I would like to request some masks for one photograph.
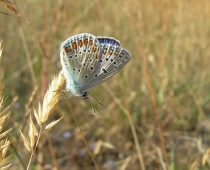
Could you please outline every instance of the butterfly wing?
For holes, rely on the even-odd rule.
[[[86,33],[82,33],[69,38],[62,43],[60,49],[60,56],[61,62],[64,72],[64,77],[65,75],[67,81],[66,85],[67,91],[71,91],[74,95],[81,95],[81,88],[91,80],[92,80],[94,76],[99,74],[100,70],[100,62],[97,61],[99,61],[101,56],[100,53],[101,53],[100,44],[98,40],[94,35]]]
[[[101,63],[98,75],[99,76],[95,77],[85,85],[81,88],[81,91],[86,91],[99,84],[111,77],[122,69],[127,63],[130,59],[131,58],[131,54],[125,49],[120,47],[120,45],[119,41],[113,38],[105,37],[99,37],[99,41],[101,45],[101,56],[99,62]]]

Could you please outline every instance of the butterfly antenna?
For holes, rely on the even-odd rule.
[[[92,101],[90,97],[86,98],[89,99],[89,100],[91,104],[91,106],[94,112],[94,115],[96,113],[95,109],[94,109]]]
[[[99,100],[96,99],[98,98],[96,98],[90,93],[89,93],[98,103],[98,104],[102,105],[101,101],[100,103]]]

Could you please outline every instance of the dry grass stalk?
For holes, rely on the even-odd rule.
[[[209,167],[210,163],[210,148],[208,148],[202,158],[202,166],[205,166],[205,164],[208,164]]]
[[[31,105],[36,93],[38,89],[38,88],[39,87],[35,86],[34,90],[33,90],[31,95],[29,99],[27,104],[25,106],[25,110],[29,110],[29,108]]]
[[[12,3],[7,0],[0,0],[2,2],[6,5],[9,10],[15,13],[15,14],[19,16],[19,14],[16,8]]]
[[[61,92],[60,94],[60,92],[65,82],[65,78],[63,76],[61,71],[58,76],[58,77],[55,76],[48,89],[45,95],[43,100],[43,104],[39,104],[38,112],[35,108],[34,111],[34,115],[39,126],[39,133],[37,130],[32,120],[31,116],[30,115],[29,126],[28,135],[25,135],[20,131],[24,144],[27,149],[31,154],[27,169],[29,169],[29,167],[35,151],[38,145],[40,137],[44,134],[52,129],[62,118],[53,121],[48,124],[46,124],[46,120],[47,121],[49,116],[55,109],[60,99]]]
[[[8,130],[2,133],[1,133],[6,122],[8,116],[9,116],[8,112],[11,106],[11,105],[6,108],[7,109],[2,110],[3,106],[4,106],[5,102],[4,98],[2,96],[2,92],[4,88],[4,83],[2,81],[4,75],[4,71],[1,65],[2,54],[2,50],[1,43],[0,41],[0,169],[8,169],[10,167],[11,163],[9,163],[11,156],[8,156],[6,157],[7,152],[11,143],[11,140],[6,137],[7,135],[11,130],[11,129]]]

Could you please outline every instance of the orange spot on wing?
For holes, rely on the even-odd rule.
[[[66,53],[71,52],[73,50],[69,47],[65,47],[64,49]]]
[[[89,42],[90,47],[91,46],[93,45],[93,41],[91,39]]]
[[[84,41],[85,46],[86,45],[88,44],[88,40],[86,38]]]
[[[97,50],[97,47],[93,47],[92,50],[94,52],[98,51]]]
[[[84,44],[82,43],[84,42],[80,41],[78,43],[80,47]]]
[[[72,47],[75,49],[77,49],[77,45],[74,41],[74,43],[72,43]]]
[[[108,50],[104,50],[103,54],[105,55],[107,51]]]
[[[110,49],[109,54],[112,55],[113,53],[112,49],[111,51]]]
[[[99,55],[97,53],[95,58],[98,59],[99,57]]]

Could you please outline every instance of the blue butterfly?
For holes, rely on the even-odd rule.
[[[63,42],[60,47],[60,58],[62,66],[66,80],[66,90],[71,92],[69,98],[73,95],[82,97],[83,98],[88,98],[88,94],[87,90],[88,90],[101,83],[105,81],[121,70],[127,63],[131,59],[131,54],[125,49],[120,46],[120,42],[114,38],[110,37],[103,37],[99,36],[97,37],[91,34],[87,33],[82,33],[74,36],[70,37]]]

